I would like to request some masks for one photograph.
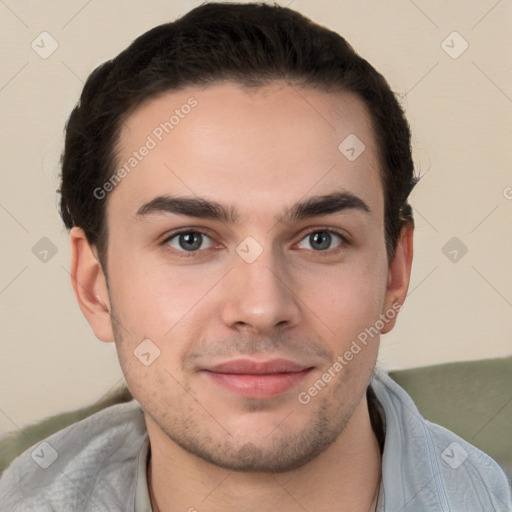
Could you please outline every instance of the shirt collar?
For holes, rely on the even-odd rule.
[[[147,477],[147,467],[149,451],[149,437],[146,437],[139,453],[135,497],[135,512],[152,512],[151,502],[149,497]]]

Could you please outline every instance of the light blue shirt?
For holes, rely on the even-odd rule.
[[[149,444],[142,410],[136,400],[128,403],[112,406],[60,431],[25,452],[13,462],[0,478],[0,512],[67,512],[71,511],[92,512],[151,512],[146,479],[146,463]],[[448,430],[424,419],[407,393],[382,371],[376,370],[370,384],[386,416],[386,432],[382,466],[382,479],[377,507],[378,512],[512,512],[511,491],[504,473],[492,459]]]

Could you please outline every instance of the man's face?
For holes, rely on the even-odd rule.
[[[194,88],[168,93],[143,104],[124,123],[118,149],[119,168],[138,150],[138,162],[109,195],[107,208],[109,297],[118,355],[130,389],[145,411],[149,432],[163,439],[164,434],[184,449],[218,465],[238,470],[281,471],[305,464],[332,443],[364,401],[365,392],[376,361],[379,342],[378,335],[351,351],[354,357],[333,369],[334,363],[349,350],[359,334],[375,324],[391,305],[387,292],[388,268],[384,237],[384,201],[376,146],[368,113],[359,99],[349,94],[338,95],[276,84],[251,90],[232,84],[218,84],[204,90]],[[167,134],[160,126],[178,109],[179,120]],[[331,380],[308,392],[330,367]],[[144,145],[150,148],[144,158],[138,148]],[[354,135],[366,146],[355,160],[360,150]]]

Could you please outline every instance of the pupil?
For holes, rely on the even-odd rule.
[[[181,234],[179,238],[179,243],[181,248],[188,251],[194,250],[200,248],[202,240],[202,235],[199,233],[187,233],[185,234]]]
[[[310,239],[312,247],[317,250],[325,249],[329,248],[331,241],[331,237],[330,233],[324,232],[318,232],[310,235]]]

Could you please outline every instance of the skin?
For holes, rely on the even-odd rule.
[[[377,149],[367,108],[356,96],[297,88],[278,82],[251,90],[229,83],[170,92],[144,103],[125,122],[117,150],[120,166],[170,114],[193,96],[199,104],[108,194],[107,218],[109,233],[107,254],[108,286],[95,249],[89,245],[81,228],[71,230],[73,283],[80,307],[100,340],[115,343],[129,388],[144,410],[152,450],[150,479],[156,501],[161,511],[202,511],[316,510],[368,511],[380,479],[380,451],[370,423],[365,393],[377,358],[380,337],[376,335],[307,405],[297,401],[298,394],[309,389],[361,333],[395,305],[405,302],[412,260],[412,226],[404,226],[394,257],[388,262],[384,237],[384,200]],[[313,368],[297,386],[271,398],[244,397],[214,383],[202,368],[242,357],[258,362],[281,357]],[[163,195],[212,200],[239,214],[236,222],[187,216],[158,210],[137,215],[143,205]],[[369,210],[350,208],[301,219],[280,218],[296,203],[335,192],[349,193],[363,200]],[[196,252],[182,249],[176,229],[201,230],[207,234]],[[367,149],[354,161],[349,161],[337,147],[350,134],[356,134]],[[138,345],[148,337],[161,353],[148,367],[133,355]],[[247,263],[235,250],[250,235],[263,250],[253,263]],[[327,231],[335,233],[320,250],[309,234]],[[391,330],[397,317],[386,323],[380,333]]]

